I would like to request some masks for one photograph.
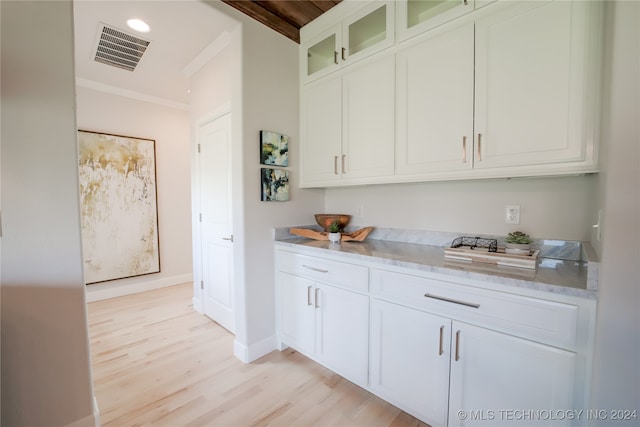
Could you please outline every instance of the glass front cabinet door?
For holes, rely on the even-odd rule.
[[[405,40],[413,36],[438,26],[470,12],[473,11],[475,0],[408,0],[397,2],[397,24],[399,40]],[[487,2],[478,0],[479,5]]]
[[[342,21],[318,33],[307,41],[302,41],[302,78],[305,83],[323,76],[381,50],[394,44],[394,2],[382,1],[373,1],[358,9]]]

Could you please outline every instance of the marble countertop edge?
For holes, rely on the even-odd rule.
[[[443,248],[449,246],[451,241],[460,234],[455,233],[429,232],[411,230],[375,229],[364,242],[348,242],[337,244],[303,238],[289,233],[289,227],[274,230],[274,241],[293,248],[302,246],[321,251],[337,251],[341,257],[357,260],[370,261],[382,264],[466,279],[482,281],[502,285],[593,299],[597,299],[597,277],[599,262],[591,260],[582,260],[587,256],[595,256],[595,252],[589,244],[569,242],[569,252],[573,252],[576,247],[581,253],[577,256],[571,253],[568,259],[554,258],[540,259],[537,270],[532,270],[453,260],[444,257]],[[320,229],[314,226],[293,226],[299,228]]]

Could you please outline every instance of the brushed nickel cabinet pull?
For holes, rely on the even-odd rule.
[[[337,64],[338,64],[338,52],[336,51],[334,51],[334,63]]]
[[[478,135],[478,147],[477,151],[478,155],[478,161],[482,161],[482,150],[481,146],[482,140],[482,136],[479,132]]]
[[[344,61],[346,60],[346,56],[345,52],[346,50],[343,46],[342,51],[342,60]]]
[[[346,155],[344,154],[343,153],[341,161],[342,171],[343,174],[346,173],[345,162]]]
[[[316,309],[319,308],[319,288],[315,288],[315,307]]]
[[[424,297],[435,299],[443,301],[457,304],[473,308],[479,308],[481,304],[471,303],[467,302],[448,298],[431,294],[425,292]]]
[[[338,175],[338,169],[337,171],[338,165],[337,167],[338,160],[338,156],[334,156],[334,175]]]
[[[307,289],[307,305],[310,306],[312,305],[311,298],[311,292],[312,286],[308,286]]]
[[[444,336],[444,326],[442,326],[440,327],[439,346],[439,355],[442,355],[444,352],[443,344]]]
[[[467,161],[466,148],[467,137],[465,136],[463,136],[462,151],[462,155],[463,163],[466,163]]]
[[[306,265],[302,265],[304,268],[312,270],[318,272],[323,273],[327,273],[330,271],[328,270],[322,269],[314,267],[313,267]]]
[[[459,329],[456,333],[456,346],[455,357],[455,361],[459,361],[460,357],[459,353],[460,341],[459,343],[460,337],[460,331]]]

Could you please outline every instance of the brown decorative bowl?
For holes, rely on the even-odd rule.
[[[339,223],[340,228],[341,232],[348,224],[351,218],[351,215],[341,214],[315,214],[315,219],[318,225],[328,232],[330,225],[336,221]]]

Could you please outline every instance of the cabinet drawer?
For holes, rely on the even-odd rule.
[[[469,322],[529,339],[567,348],[572,348],[576,346],[578,312],[578,306],[495,291],[422,277],[381,270],[372,270],[371,293],[376,296],[462,321]]]
[[[276,260],[278,270],[305,277],[314,280],[344,287],[349,289],[367,292],[368,290],[369,269],[366,267],[342,262],[329,260],[285,251],[276,251]]]

